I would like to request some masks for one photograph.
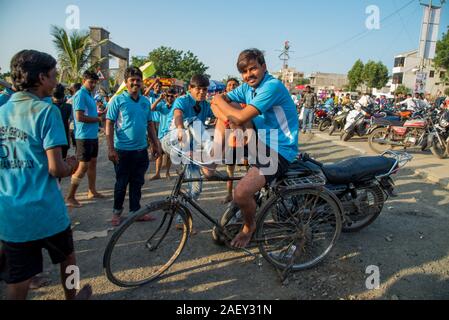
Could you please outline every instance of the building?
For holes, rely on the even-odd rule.
[[[347,86],[349,82],[347,76],[343,74],[327,73],[316,72],[311,74],[310,79],[310,86],[316,90],[333,91],[342,91],[346,85]]]
[[[394,57],[393,78],[391,88],[391,92],[395,91],[399,85],[403,85],[408,88],[413,92],[420,91],[433,96],[439,95],[448,86],[444,84],[442,80],[445,76],[446,70],[437,70],[433,65],[433,61],[427,59],[421,60],[418,56],[418,50],[412,50],[414,51],[404,52]],[[416,85],[417,81],[417,77],[421,77],[420,81],[422,86]],[[422,63],[422,68],[420,72],[421,61]]]
[[[282,69],[278,72],[276,72],[272,73],[273,76],[281,80],[284,84],[289,90],[293,89],[297,83],[297,81],[304,78],[304,72],[298,71],[294,68],[284,68],[286,69]]]

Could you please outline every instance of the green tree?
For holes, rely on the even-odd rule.
[[[449,88],[446,88],[444,92],[445,96],[449,97]]]
[[[147,57],[132,57],[132,64],[138,67],[149,61],[153,62],[156,69],[155,76],[163,78],[176,78],[188,82],[194,74],[203,74],[207,71],[208,67],[203,64],[193,53],[189,51],[185,52],[168,47],[162,46],[150,52]]]
[[[91,60],[93,51],[100,46],[106,43],[109,40],[104,40],[98,43],[93,42],[88,32],[72,31],[69,35],[64,28],[53,25],[51,29],[51,34],[53,38],[53,42],[57,50],[61,77],[60,81],[69,82],[78,82],[82,79],[82,74],[85,70],[97,68],[105,58],[100,59],[93,64],[91,64]]]
[[[411,91],[411,90],[403,85],[400,85],[396,88],[395,93],[396,95],[401,94],[405,95],[412,92]]]
[[[380,89],[385,86],[388,81],[388,68],[381,62],[376,62],[369,60],[365,65],[363,70],[362,77],[364,83],[369,89],[375,88]]]
[[[363,79],[362,76],[364,69],[364,65],[363,63],[359,58],[354,64],[350,71],[348,73],[349,87],[350,91],[352,91],[356,90],[359,85],[363,83]]]
[[[441,40],[437,41],[436,46],[435,56],[434,60],[434,64],[437,69],[444,69],[449,70],[449,25],[448,28],[447,32],[443,34],[443,36]],[[447,71],[443,80],[447,83],[449,80],[449,76]]]

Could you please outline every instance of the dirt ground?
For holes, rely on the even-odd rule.
[[[94,294],[92,299],[177,299],[181,300],[204,299],[236,300],[255,299],[281,300],[294,299],[384,299],[388,300],[419,299],[449,299],[449,244],[448,240],[449,220],[449,192],[423,180],[405,168],[395,178],[399,197],[388,201],[378,219],[371,225],[358,233],[341,235],[335,248],[323,263],[310,270],[294,273],[285,283],[281,283],[276,271],[269,263],[216,245],[211,238],[211,227],[194,216],[194,226],[200,232],[189,240],[179,259],[161,280],[139,288],[127,289],[118,287],[109,282],[103,273],[102,264],[103,253],[112,231],[105,237],[75,241],[76,254],[81,273],[81,284],[92,283]],[[98,189],[109,197],[103,200],[88,201],[86,197],[87,187],[86,181],[81,185],[79,198],[84,206],[70,211],[73,230],[88,232],[109,230],[113,198],[114,174],[112,164],[106,160],[106,147],[103,141],[98,164]],[[307,152],[320,161],[333,162],[357,155],[357,151],[311,136],[301,136],[300,149]],[[58,268],[51,265],[46,255],[44,269],[51,281],[48,286],[30,292],[29,298],[38,300],[63,299],[63,292],[59,282]],[[218,202],[225,196],[225,183],[205,183],[200,203],[213,216],[218,218],[225,207]],[[142,203],[162,199],[168,195],[174,182],[173,180],[147,181],[144,187]],[[367,267],[373,265],[378,266],[380,271],[380,289],[367,290],[365,282],[370,274],[366,273]],[[0,286],[0,298],[5,299],[5,286],[2,282]],[[65,194],[69,180],[65,179],[62,185]],[[154,173],[154,161],[149,169]],[[131,258],[129,264],[134,264]]]

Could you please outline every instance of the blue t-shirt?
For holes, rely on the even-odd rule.
[[[231,92],[226,94],[231,101],[253,106],[261,113],[252,120],[259,134],[258,136],[264,143],[282,156],[288,161],[293,162],[297,156],[298,152],[298,120],[296,107],[288,91],[281,81],[266,73],[262,81],[256,89],[252,88],[246,82]],[[270,141],[270,129],[278,130],[277,139],[277,149]],[[261,130],[265,130],[265,138],[260,134]]]
[[[140,95],[137,101],[133,100],[129,93],[126,91],[118,96],[108,105],[108,108],[106,118],[115,122],[114,143],[114,147],[119,150],[131,151],[144,149],[148,147],[147,138],[147,134],[148,122],[151,121],[151,114],[149,100]]]
[[[147,98],[150,103],[150,110],[153,103],[158,99],[160,95],[156,94],[152,92],[151,92],[149,96]],[[151,114],[151,121],[159,123],[160,121],[160,113],[157,111],[152,111]]]
[[[90,92],[83,86],[73,97],[73,109],[75,129],[75,139],[81,139],[79,140],[90,139],[98,139],[98,135],[99,123],[86,123],[77,121],[76,116],[76,111],[83,111],[85,116],[91,117],[93,118],[98,117],[96,103]]]
[[[162,139],[169,131],[171,123],[173,120],[173,116],[174,110],[173,105],[169,108],[166,102],[162,101],[157,105],[155,110],[159,115],[159,122],[158,139]]]
[[[6,89],[1,93],[0,94],[0,106],[6,104],[14,92],[14,91],[8,88],[4,88]]]
[[[57,183],[57,179],[50,175],[48,171],[48,161],[45,150],[60,146],[68,145],[60,112],[57,107],[42,101],[38,97],[26,92],[17,92],[11,98],[0,110],[0,239],[5,241],[19,243],[41,239],[52,236],[65,230],[70,223],[63,197]]]
[[[201,109],[198,114],[194,111],[194,107],[197,103],[195,99],[189,94],[185,95],[176,99],[173,105],[173,109],[180,109],[183,113],[183,120],[186,120],[190,118],[196,117],[204,123],[206,119],[212,117],[213,113],[210,106],[210,102],[204,101],[198,102]]]

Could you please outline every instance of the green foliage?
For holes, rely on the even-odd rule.
[[[436,49],[434,61],[435,66],[440,69],[443,68],[447,70],[449,70],[449,25],[446,33],[444,33],[442,39],[437,42],[436,45]]]
[[[448,97],[449,97],[449,87],[445,89],[444,92],[445,96]]]
[[[300,78],[302,79],[298,79],[295,83],[295,86],[302,85],[306,85],[310,84],[310,79],[306,78]]]
[[[405,95],[411,93],[411,89],[408,88],[403,85],[399,85],[395,91],[396,96],[397,95],[401,94]]]
[[[58,55],[58,60],[61,76],[60,81],[69,83],[78,82],[81,80],[83,72],[88,69],[95,69],[102,63],[104,59],[100,59],[93,64],[91,64],[92,54],[94,50],[108,41],[108,39],[95,44],[90,37],[89,32],[72,31],[69,35],[64,28],[53,25],[51,29],[51,34],[53,38],[53,42],[56,48]]]
[[[369,88],[375,88],[380,89],[385,86],[388,81],[388,68],[381,62],[376,62],[369,60],[365,65],[362,74],[362,79],[365,85]]]
[[[168,47],[162,46],[152,51],[151,51],[147,57],[132,57],[132,64],[138,67],[149,61],[154,63],[156,70],[155,77],[168,78],[176,78],[188,82],[194,74],[203,74],[207,71],[208,67],[206,66],[190,51],[185,52]]]
[[[364,71],[364,65],[363,63],[359,58],[354,64],[350,71],[348,73],[349,87],[350,91],[352,91],[356,90],[359,85],[363,83],[363,80],[362,75]]]

